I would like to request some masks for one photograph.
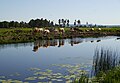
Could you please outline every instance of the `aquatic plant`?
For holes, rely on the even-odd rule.
[[[76,78],[73,83],[91,83],[89,80],[88,75],[83,75],[79,78]]]
[[[119,61],[120,63],[119,57],[117,51],[115,51],[111,49],[107,49],[101,48],[102,49],[96,48],[93,59],[93,70],[92,68],[94,75],[96,75],[102,71],[103,72],[107,72],[107,71],[112,69],[120,64]]]
[[[112,49],[103,49],[105,48],[98,49],[98,47],[95,51],[95,53],[93,59],[93,65],[92,74],[95,75],[95,78],[92,79],[93,82],[104,83],[120,83],[120,79],[119,81],[120,75],[120,69],[119,65],[120,67],[120,62],[119,53],[116,51]]]
[[[106,73],[105,77],[103,78],[102,83],[120,83],[120,67],[115,67],[115,68]]]
[[[93,76],[90,78],[85,74],[85,75],[83,74],[80,78],[76,78],[73,83],[120,83],[120,60],[118,52],[114,50],[110,49],[105,49],[103,48],[99,49],[101,48],[96,48],[95,51],[93,59],[93,64],[92,71],[91,75]]]

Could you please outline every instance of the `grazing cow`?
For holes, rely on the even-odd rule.
[[[58,34],[59,31],[57,30],[59,29],[55,29],[54,32],[56,34]]]
[[[75,31],[74,28],[70,28],[71,33],[72,32]]]
[[[60,33],[64,33],[65,32],[64,28],[60,28],[59,31]]]
[[[84,31],[89,32],[88,28],[87,30]]]
[[[101,31],[101,28],[98,28],[99,31]]]
[[[58,32],[58,29],[55,29],[54,32]]]
[[[43,31],[43,28],[38,28],[38,31],[41,32]]]
[[[34,32],[42,32],[43,30],[43,28],[36,28],[35,27]]]
[[[38,32],[38,28],[36,28],[38,27],[34,28],[34,32]]]
[[[94,31],[96,29],[92,28],[91,27],[91,31]]]
[[[47,29],[45,29],[44,32],[45,34],[49,34],[51,32]]]

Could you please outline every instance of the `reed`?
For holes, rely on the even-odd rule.
[[[118,52],[114,50],[110,49],[101,48],[100,50],[100,48],[96,48],[93,59],[93,69],[92,70],[94,71],[94,75],[96,75],[100,72],[102,71],[103,72],[107,72],[107,71],[112,69],[119,65],[120,60],[118,54]]]
[[[93,58],[93,63],[91,75],[91,78],[88,77],[90,76],[84,75],[80,77],[80,78],[76,80],[75,78],[75,81],[72,83],[120,83],[120,61],[119,54],[117,50],[115,50],[108,48],[110,49],[100,48],[96,48],[95,51]]]

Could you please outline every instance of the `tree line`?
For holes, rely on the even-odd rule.
[[[4,21],[0,22],[0,28],[17,28],[18,27],[22,28],[26,27],[30,28],[35,27],[40,27],[38,28],[43,27],[49,27],[54,26],[54,25],[53,21],[51,21],[46,19],[40,18],[42,19],[34,19],[36,20],[32,19],[27,23],[27,22],[20,21],[22,22],[13,21],[7,22],[9,21]]]
[[[55,24],[54,22],[47,19],[40,18],[42,19],[31,19],[28,23],[23,21],[19,22],[15,21],[9,21],[11,22],[5,21],[0,22],[0,28],[15,28],[19,27],[22,28],[26,27],[29,28],[36,27],[40,28],[47,27],[54,27],[52,26],[61,27],[70,27],[70,23],[69,25],[70,21],[69,19],[58,19],[58,24]],[[73,23],[74,26],[77,27],[82,27],[81,22],[80,20],[75,20]],[[87,27],[88,23],[88,21],[86,25]]]

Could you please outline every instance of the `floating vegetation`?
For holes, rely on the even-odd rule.
[[[60,79],[57,79],[57,81],[59,81],[60,82],[64,80]]]
[[[37,77],[28,77],[26,78],[24,79],[26,80],[36,80]]]
[[[46,69],[47,74],[48,73],[52,73],[52,70],[48,69]]]
[[[31,68],[28,70],[32,71],[37,72],[35,71],[40,71],[42,69],[38,68]]]
[[[31,72],[32,74],[32,75],[25,78],[23,78],[25,79],[21,81],[17,80],[11,80],[13,79],[5,80],[0,80],[0,82],[4,83],[8,83],[12,82],[15,83],[13,82],[18,83],[23,83],[22,81],[25,81],[27,83],[26,81],[28,81],[28,83],[30,82],[31,83],[31,82],[44,83],[60,82],[73,83],[71,82],[75,80],[73,79],[75,79],[82,76],[83,74],[87,74],[88,72],[84,70],[80,69],[84,67],[89,67],[82,64],[76,64],[72,65],[68,64],[53,64],[49,67],[53,67],[53,66],[58,69],[65,70],[61,72],[53,71],[52,69],[48,69],[42,70],[39,68],[29,68],[28,71],[33,71]],[[16,73],[10,75],[13,76],[20,76],[20,74],[16,72]],[[6,77],[4,76],[0,76],[0,79],[4,79]]]
[[[1,79],[5,78],[5,76],[0,76],[0,80]]]
[[[38,79],[42,80],[48,78],[44,76],[40,76],[42,77],[38,77]]]
[[[27,82],[23,82],[18,80],[7,79],[9,80],[0,80],[0,83],[25,83]]]

